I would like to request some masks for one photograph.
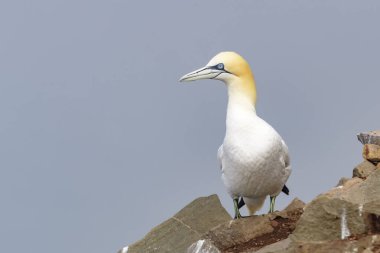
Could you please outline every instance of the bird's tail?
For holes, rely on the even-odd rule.
[[[289,195],[289,190],[287,186],[285,184],[282,189],[282,192],[286,194],[287,195]]]
[[[262,197],[256,198],[251,198],[243,197],[243,199],[249,211],[249,215],[252,215],[261,208],[265,201],[266,197],[266,196]]]

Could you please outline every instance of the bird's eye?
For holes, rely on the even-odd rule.
[[[224,64],[223,63],[219,63],[217,66],[218,69],[220,70],[224,69]]]

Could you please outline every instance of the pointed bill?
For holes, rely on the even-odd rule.
[[[214,69],[208,66],[201,68],[187,74],[181,77],[179,80],[181,82],[193,81],[203,79],[212,79],[223,73],[223,71]]]

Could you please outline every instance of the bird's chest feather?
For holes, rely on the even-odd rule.
[[[257,117],[246,117],[242,119],[238,118],[228,124],[226,134],[223,145],[225,154],[227,159],[236,164],[247,165],[258,165],[274,156],[278,150],[277,146],[280,141],[278,134],[273,129],[273,128],[264,121]]]
[[[223,170],[224,176],[228,179],[242,181],[240,182],[251,180],[278,173],[281,166],[280,162],[281,156],[281,139],[274,129],[264,121],[259,118],[253,118],[255,119],[240,121],[236,120],[233,124],[229,124],[223,144]]]
[[[248,132],[242,133],[236,132],[238,133],[233,134],[230,136],[226,136],[225,140],[223,144],[224,152],[225,159],[228,167],[232,166],[238,169],[240,167],[255,169],[261,169],[266,163],[271,162],[276,158],[277,149],[275,144],[276,144],[275,136],[272,136],[266,133],[253,133],[249,134]]]
[[[221,152],[222,177],[223,181],[231,195],[236,196],[267,195],[277,191],[279,187],[282,187],[281,183],[284,167],[281,162],[282,157],[284,153],[283,150],[282,139],[272,127],[253,112],[245,108],[233,104],[228,107],[226,123],[226,133]]]

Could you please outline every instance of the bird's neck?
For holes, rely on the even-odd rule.
[[[227,130],[235,131],[237,126],[239,128],[249,126],[256,115],[255,103],[256,101],[256,90],[254,81],[252,76],[252,78],[239,78],[228,84],[228,101],[226,123]]]
[[[228,88],[228,93],[229,101],[231,101],[242,104],[246,104],[247,106],[251,106],[255,107],[256,101],[256,87],[254,79],[252,74],[248,73],[246,76],[233,79],[229,81],[227,86]]]

